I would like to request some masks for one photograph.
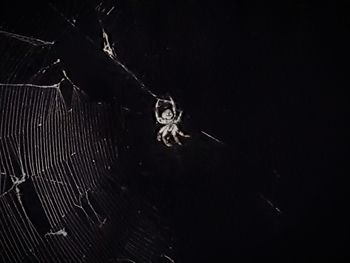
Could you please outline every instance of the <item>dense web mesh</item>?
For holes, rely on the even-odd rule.
[[[72,107],[68,109],[60,90],[61,83],[49,86],[27,85],[0,85],[1,123],[0,139],[1,151],[0,159],[1,165],[1,244],[3,249],[1,254],[4,262],[23,262],[26,258],[46,262],[68,259],[76,262],[88,260],[98,262],[103,259],[97,257],[100,253],[105,256],[112,255],[107,241],[113,238],[113,242],[121,242],[123,250],[132,254],[135,253],[147,259],[153,252],[147,245],[153,246],[156,241],[154,237],[146,238],[148,232],[141,226],[132,227],[131,220],[137,221],[139,211],[133,210],[127,196],[123,196],[123,187],[111,189],[110,182],[115,180],[111,167],[117,158],[117,153],[114,147],[112,128],[113,119],[110,107],[101,103],[91,103],[77,90],[73,87]],[[39,233],[29,215],[40,209],[31,205],[27,198],[38,198],[49,228],[46,233]],[[109,224],[118,225],[119,233],[111,236]],[[145,237],[142,241],[142,246],[146,245],[143,252],[138,243],[139,237]],[[27,195],[22,193],[22,186],[27,193],[34,189],[35,194]],[[131,232],[134,237],[130,239]],[[145,224],[141,219],[140,224]]]
[[[0,99],[0,262],[156,262],[162,258],[172,262],[169,252],[171,247],[160,231],[155,221],[156,213],[148,210],[137,198],[131,195],[120,179],[121,175],[118,169],[118,129],[120,120],[111,103],[92,101],[86,93],[71,80],[61,60],[55,53],[56,41],[48,41],[4,30],[0,30],[1,52],[4,56],[1,64]],[[103,52],[132,79],[152,97],[157,97],[143,85],[131,71],[118,61],[116,54],[100,21],[103,46],[98,52]],[[100,3],[95,9],[109,15],[113,7],[103,10]],[[75,27],[73,20],[67,20],[69,27]]]
[[[106,126],[106,120],[110,119],[106,106],[84,103],[75,91],[72,100],[72,108],[68,111],[59,89],[60,83],[52,86],[1,85],[1,157],[2,176],[1,185],[1,209],[7,213],[2,213],[1,226],[8,226],[1,229],[2,245],[8,249],[7,254],[12,255],[19,260],[23,260],[28,252],[35,257],[44,259],[48,257],[48,252],[43,249],[45,243],[52,242],[51,246],[59,249],[62,255],[66,254],[70,258],[83,258],[83,254],[87,254],[88,245],[84,248],[85,241],[95,246],[98,239],[94,238],[98,227],[102,227],[107,219],[105,212],[97,213],[89,199],[95,199],[99,207],[107,206],[98,201],[100,194],[98,189],[104,176],[110,176],[111,165],[116,156],[111,141],[112,137]],[[38,233],[29,218],[22,202],[21,184],[32,184],[50,226],[50,232],[46,233],[44,238]],[[78,209],[85,214],[86,218],[79,216]],[[103,129],[95,129],[96,125]],[[83,223],[86,219],[88,224]]]

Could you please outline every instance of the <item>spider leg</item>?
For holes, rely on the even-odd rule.
[[[182,115],[183,111],[180,111],[178,117],[176,119],[176,123],[180,122]]]
[[[160,141],[161,141],[162,134],[164,130],[169,126],[166,125],[164,126],[158,131],[157,136],[157,140]]]
[[[161,123],[161,119],[158,112],[159,104],[159,98],[156,103],[154,111],[155,113],[156,120],[160,123]]]
[[[158,123],[162,124],[162,119],[160,118],[158,113],[156,109],[155,113],[156,119]]]
[[[182,133],[184,132],[181,131],[179,129],[177,133],[180,135],[180,136],[188,138],[192,136]]]
[[[175,126],[171,132],[173,138],[178,145],[182,145],[182,144],[177,136],[177,134],[179,131],[177,126]]]
[[[171,127],[168,126],[164,126],[166,127],[163,131],[161,137],[163,142],[166,146],[171,147],[172,145],[173,144],[169,143],[168,139],[165,137],[167,136],[169,132],[169,128]]]
[[[185,134],[181,131],[179,129],[178,133],[179,135],[186,138],[190,138],[191,136],[192,135]]]
[[[156,104],[154,108],[155,117],[158,123],[163,124],[167,124],[165,120],[160,116],[159,117],[159,113],[160,101],[164,101],[166,100],[158,99],[157,100]]]
[[[172,110],[175,115],[176,115],[176,106],[174,101],[170,95],[169,98],[169,99],[172,106]]]

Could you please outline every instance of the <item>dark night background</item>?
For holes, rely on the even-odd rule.
[[[344,248],[348,237],[344,209],[345,189],[338,184],[344,173],[340,167],[341,158],[336,155],[345,148],[339,131],[344,128],[345,122],[341,122],[346,99],[337,88],[336,77],[335,54],[342,45],[338,35],[342,29],[336,25],[341,18],[334,3],[322,4],[317,1],[280,1],[276,4],[271,1],[211,1],[117,0],[115,13],[107,23],[107,28],[112,35],[119,57],[150,89],[158,94],[171,94],[185,114],[180,128],[193,136],[183,146],[169,149],[156,142],[154,120],[148,99],[120,75],[114,73],[114,65],[104,61],[99,54],[80,46],[70,50],[74,43],[84,43],[84,39],[70,31],[59,31],[65,21],[38,11],[49,9],[47,4],[33,5],[28,9],[1,5],[1,20],[13,30],[32,31],[44,39],[54,39],[59,32],[58,54],[66,57],[67,66],[74,72],[73,78],[94,100],[109,101],[113,96],[133,110],[125,118],[128,131],[123,134],[120,163],[126,182],[134,192],[156,207],[175,240],[178,262],[257,262],[262,259],[269,259],[275,262],[344,262],[348,255]],[[81,10],[80,25],[84,34],[93,36],[98,25],[91,11],[93,6],[91,1],[51,3],[62,11]],[[220,139],[224,144],[217,143],[199,132],[204,131]],[[46,23],[36,23],[38,14]],[[126,144],[132,145],[132,150],[124,150]],[[267,200],[282,211],[277,211]],[[139,116],[133,112],[146,112]]]

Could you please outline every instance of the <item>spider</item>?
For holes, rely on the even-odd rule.
[[[169,100],[165,99],[157,99],[155,107],[155,116],[158,123],[165,126],[160,128],[157,134],[157,140],[161,142],[162,141],[165,145],[169,147],[174,146],[170,139],[178,145],[182,145],[177,135],[184,137],[190,137],[190,135],[187,135],[180,131],[177,124],[181,122],[182,111],[177,111],[175,103],[173,99],[169,95]]]

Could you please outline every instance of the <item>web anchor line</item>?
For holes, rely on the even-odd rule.
[[[158,139],[158,141],[162,141],[165,145],[170,147],[174,145],[164,138],[170,134],[174,138],[175,144],[182,145],[176,135],[179,134],[184,137],[191,137],[188,135],[186,135],[179,131],[176,125],[181,119],[182,111],[177,112],[175,103],[172,97],[170,95],[168,99],[164,99],[157,95],[149,89],[146,86],[137,76],[122,63],[119,60],[113,44],[110,43],[109,37],[103,26],[101,19],[99,19],[99,23],[101,28],[102,33],[103,45],[102,51],[115,63],[126,71],[139,85],[141,89],[151,96],[156,100],[154,112],[155,112],[157,122],[161,124],[166,124],[161,121],[162,117],[158,115],[158,109],[157,105],[161,102],[168,103],[172,107],[171,113],[172,115],[170,121],[172,121],[172,126],[169,126],[170,122],[166,123],[168,128],[163,127],[159,132],[161,133],[158,138],[162,138],[162,140]],[[204,131],[200,132],[217,143],[224,144],[222,141]],[[164,114],[166,110],[162,113],[160,115]],[[178,117],[177,121],[174,117]]]

